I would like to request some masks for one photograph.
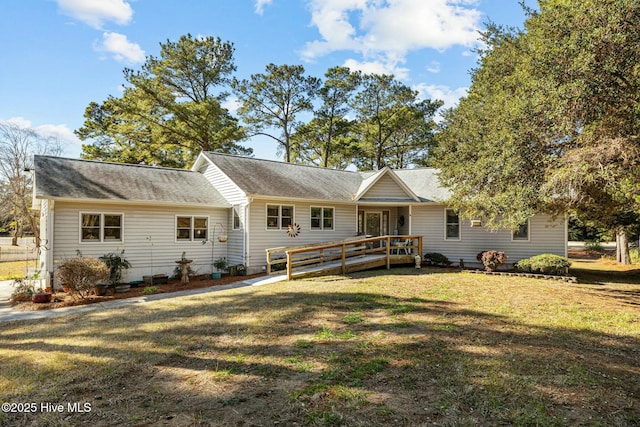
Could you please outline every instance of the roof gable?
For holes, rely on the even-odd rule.
[[[419,201],[418,197],[390,168],[386,167],[376,173],[364,178],[360,186],[356,195],[355,200],[362,201]]]

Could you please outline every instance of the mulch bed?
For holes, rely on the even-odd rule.
[[[31,311],[51,309],[105,302],[113,300],[145,296],[144,290],[147,285],[142,284],[137,287],[132,287],[126,292],[116,293],[113,288],[109,288],[105,296],[98,296],[92,295],[84,299],[76,299],[71,295],[62,291],[58,291],[53,294],[52,302],[48,303],[19,302],[13,305],[15,309],[23,311]],[[188,284],[182,284],[180,279],[169,279],[168,284],[157,284],[152,286],[159,288],[153,294],[177,292],[194,289],[225,285],[257,277],[264,276],[264,273],[247,276],[224,276],[220,279],[212,280],[209,275],[205,275],[192,277]]]

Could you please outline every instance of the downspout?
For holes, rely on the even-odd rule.
[[[250,254],[250,236],[249,232],[250,228],[250,209],[253,197],[247,195],[247,202],[244,208],[244,224],[243,237],[244,263],[248,271],[251,259]]]
[[[568,214],[569,213],[565,212],[564,221],[564,257],[567,258],[568,256]]]
[[[47,223],[46,232],[44,245],[46,246],[46,253],[45,268],[48,273],[46,279],[47,285],[53,289],[54,282],[52,274],[54,273],[54,247],[55,209],[55,201],[49,199],[47,217],[46,219]]]

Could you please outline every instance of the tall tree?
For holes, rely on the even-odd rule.
[[[210,36],[196,39],[189,34],[175,42],[169,41],[160,44],[160,57],[149,56],[140,70],[124,69],[124,76],[128,85],[120,98],[110,97],[101,104],[91,102],[85,112],[85,124],[75,132],[84,141],[91,141],[83,146],[83,156],[88,158],[179,167],[187,166],[200,151],[217,151],[231,153],[248,154],[252,151],[237,144],[245,136],[237,121],[221,104],[229,96],[225,90],[235,69],[232,44]]]
[[[345,168],[351,163],[354,155],[357,141],[353,134],[355,121],[347,118],[350,111],[350,103],[361,79],[361,74],[357,72],[352,72],[349,68],[337,66],[327,70],[323,84],[318,91],[318,96],[322,103],[314,112],[314,118],[308,123],[304,124],[297,129],[295,136],[297,151],[296,157],[304,163],[309,163],[324,167]]]
[[[320,79],[304,75],[305,71],[303,65],[281,65],[267,64],[265,73],[252,74],[251,79],[235,80],[232,86],[241,103],[239,114],[248,127],[251,135],[263,135],[275,140],[283,153],[285,162],[292,162],[292,151],[294,142],[292,138],[296,128],[300,125],[298,115],[306,111],[312,111],[314,98],[320,85]]]
[[[481,215],[494,225],[512,228],[538,210],[558,214],[574,209],[583,217],[615,229],[619,236],[618,255],[621,262],[628,262],[626,232],[630,224],[637,221],[640,210],[640,108],[640,48],[640,35],[636,30],[640,24],[640,4],[634,0],[617,0],[572,2],[567,0],[541,0],[539,13],[529,9],[524,31],[509,31],[491,26],[484,36],[488,47],[481,55],[480,67],[476,70],[468,97],[446,117],[440,139],[441,145],[439,165],[442,170],[441,178],[452,188],[454,205],[466,208],[467,215]]]
[[[33,156],[37,154],[44,155],[60,155],[61,147],[58,140],[54,138],[44,138],[31,129],[8,123],[0,123],[0,185],[2,189],[2,196],[0,214],[4,220],[8,220],[12,225],[12,245],[17,246],[19,237],[26,228],[34,233],[37,249],[40,246],[38,215],[31,210],[33,180],[30,171],[33,166]]]
[[[369,169],[380,169],[386,166],[401,168],[415,163],[421,152],[426,152],[433,141],[433,131],[435,127],[433,116],[438,108],[443,104],[439,101],[418,100],[418,93],[397,80],[392,75],[363,75],[361,90],[356,94],[352,103],[358,122],[357,134],[361,145],[361,155],[356,161],[357,167]]]

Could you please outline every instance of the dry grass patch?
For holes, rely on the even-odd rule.
[[[289,282],[155,302],[131,308],[58,318],[36,323],[19,322],[2,325],[0,332],[0,400],[4,402],[90,402],[91,413],[37,414],[0,414],[0,424],[13,425],[301,425],[632,425],[640,423],[640,296],[615,297],[612,293],[618,289],[640,289],[636,283],[610,283],[604,293],[601,285],[567,283],[429,270],[397,269]]]
[[[0,280],[12,280],[20,277],[24,277],[26,269],[29,265],[33,266],[35,262],[33,261],[4,261],[0,263]]]

